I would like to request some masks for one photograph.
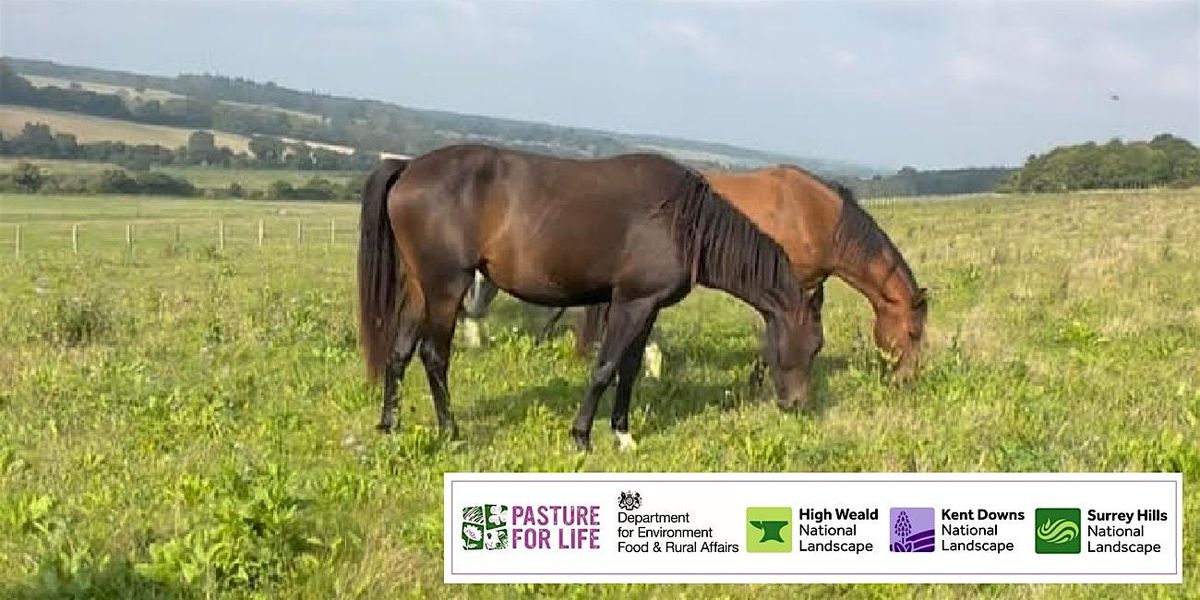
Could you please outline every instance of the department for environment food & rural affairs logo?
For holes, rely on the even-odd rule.
[[[479,506],[468,506],[463,509],[463,518],[461,526],[461,538],[464,550],[474,550],[485,549],[489,550],[504,549],[509,548],[509,507],[505,505],[487,504]]]
[[[1039,554],[1078,554],[1081,550],[1081,511],[1077,508],[1037,508],[1035,512],[1035,551]]]
[[[933,552],[935,548],[934,508],[890,508],[890,542],[889,547],[892,552]]]
[[[635,510],[641,507],[642,499],[639,492],[624,491],[620,493],[618,500],[618,506],[624,510]]]
[[[751,553],[764,552],[792,552],[792,546],[791,507],[748,507],[746,511],[746,550]]]

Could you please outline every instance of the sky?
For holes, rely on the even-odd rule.
[[[1086,140],[1145,139],[1165,131],[1200,143],[1200,0],[1070,1],[864,1],[548,2],[495,0],[486,2],[170,1],[56,1],[0,0],[0,54],[167,76],[185,72],[240,76],[305,90],[388,101],[410,106],[634,133],[664,134],[888,168],[1020,165],[1027,155]]]

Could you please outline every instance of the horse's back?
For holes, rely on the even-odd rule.
[[[781,246],[787,254],[795,273],[807,284],[825,277],[832,263],[831,248],[835,229],[842,209],[842,198],[824,183],[800,169],[788,166],[777,166],[748,171],[711,171],[704,174],[715,191],[727,200]]]
[[[687,171],[680,164],[655,154],[634,154],[594,160],[565,159],[476,145],[451,146],[414,159],[392,191],[388,213],[397,225],[397,241],[411,253],[446,254],[465,268],[478,268],[504,290],[543,304],[564,304],[582,297],[601,302],[626,272],[648,273],[678,270],[670,220],[657,210],[678,187]],[[661,282],[625,282],[630,284],[661,285]]]

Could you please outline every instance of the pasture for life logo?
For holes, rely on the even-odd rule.
[[[508,506],[504,505],[487,504],[479,506],[468,506],[463,509],[463,521],[461,527],[461,536],[464,550],[476,550],[485,549],[490,550],[505,549],[509,548],[508,513]]]
[[[1038,508],[1035,512],[1035,551],[1039,554],[1079,554],[1081,550],[1081,511],[1077,508]]]
[[[934,514],[934,508],[890,508],[890,551],[895,552],[933,552],[935,547]]]
[[[790,507],[747,507],[746,512],[746,551],[751,553],[766,552],[792,552],[792,512]]]

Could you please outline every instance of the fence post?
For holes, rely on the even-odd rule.
[[[132,252],[133,247],[133,223],[126,223],[126,238],[127,250]]]
[[[264,236],[264,223],[263,219],[258,219],[258,229],[257,244],[260,249],[263,246]]]
[[[298,219],[297,224],[297,244],[303,244],[303,221]]]
[[[174,244],[179,245],[181,238],[181,230],[180,226],[177,222],[174,226]]]
[[[225,244],[225,230],[223,220],[219,218],[218,223],[218,250],[224,250]]]
[[[15,227],[15,254],[16,258],[20,258],[21,242],[21,225],[18,223]]]
[[[79,228],[78,224],[73,224],[71,232],[71,239],[72,249],[74,254],[78,254],[78,232]]]
[[[331,217],[330,222],[330,245],[334,245],[336,241],[336,230],[335,219]]]

